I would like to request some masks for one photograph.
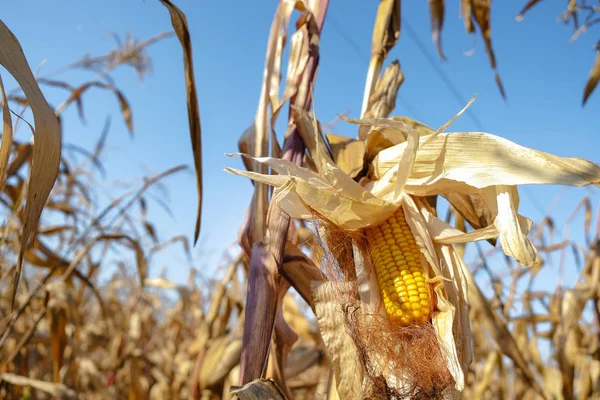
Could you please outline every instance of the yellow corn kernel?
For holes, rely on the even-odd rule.
[[[404,326],[424,324],[430,319],[432,308],[430,286],[420,261],[420,252],[410,229],[406,221],[402,207],[399,207],[395,214],[386,221],[378,226],[366,229],[366,235],[385,309],[390,320]]]

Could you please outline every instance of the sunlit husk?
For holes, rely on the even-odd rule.
[[[466,282],[461,269],[462,261],[456,254],[452,246],[435,244],[431,237],[430,228],[427,223],[427,219],[434,219],[425,202],[419,199],[415,202],[410,196],[404,195],[402,205],[405,211],[406,218],[424,257],[433,270],[433,281],[437,302],[436,307],[438,312],[433,315],[432,322],[444,351],[443,353],[446,357],[447,366],[455,381],[455,389],[461,391],[464,387],[464,380],[472,357],[471,350],[471,338],[468,314],[469,308],[466,287]]]

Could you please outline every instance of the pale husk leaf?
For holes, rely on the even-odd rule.
[[[480,188],[498,185],[550,184],[578,186],[593,184],[600,186],[600,167],[593,163],[580,158],[561,157],[548,153],[523,147],[504,138],[481,132],[457,132],[441,134],[419,149],[406,188],[409,193],[422,196],[442,193],[450,190],[457,185],[452,181],[465,183],[476,188]],[[375,178],[380,178],[398,163],[407,147],[404,142],[380,152],[373,162]],[[427,138],[420,138],[423,143]]]
[[[407,137],[403,130],[399,130],[385,127],[362,125],[361,128],[369,128],[366,140],[366,147],[367,159],[370,163],[374,159],[381,150],[406,141]],[[432,134],[436,131],[428,126],[408,117],[398,116],[394,116],[389,119],[395,121],[402,122],[418,132],[420,136],[427,136]]]
[[[365,145],[364,141],[356,140],[343,136],[332,134],[327,134],[326,136],[332,151],[335,162],[347,175],[353,178],[363,169],[365,150]]]
[[[315,302],[316,314],[320,331],[332,364],[338,396],[342,399],[357,399],[361,389],[361,383],[363,379],[363,373],[362,366],[357,349],[352,338],[347,332],[342,308],[338,298],[339,294],[339,283],[325,282],[313,282],[312,287],[313,297]]]
[[[521,224],[518,221],[516,210],[518,202],[515,187],[501,185],[496,187],[498,214],[495,219],[494,224],[498,230],[501,245],[505,254],[509,255],[522,264],[528,266],[541,266],[541,259],[532,243],[528,240],[526,235],[528,231],[523,232]]]
[[[471,359],[471,345],[469,340],[470,334],[470,327],[468,317],[468,303],[466,289],[466,280],[463,275],[462,268],[462,260],[455,255],[454,249],[450,246],[435,246],[431,236],[438,232],[431,232],[427,220],[435,218],[420,200],[418,206],[409,195],[404,194],[402,204],[407,222],[410,227],[423,256],[427,260],[427,264],[422,262],[422,265],[430,265],[434,272],[428,275],[436,277],[431,281],[437,296],[437,308],[440,312],[433,315],[432,322],[443,350],[448,369],[455,381],[455,389],[459,391],[463,390],[467,368]],[[456,303],[460,305],[460,309],[455,308]]]
[[[252,159],[268,165],[280,175],[265,175],[228,168],[224,169],[231,173],[269,184],[275,187],[273,195],[281,209],[293,218],[300,219],[309,219],[314,217],[314,210],[327,216],[328,220],[345,229],[358,229],[379,223],[391,216],[397,207],[390,203],[379,199],[366,190],[330,162],[331,173],[324,177],[314,172],[297,166],[289,161],[266,157]]]

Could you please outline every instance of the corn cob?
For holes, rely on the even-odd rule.
[[[366,235],[385,309],[390,320],[404,326],[423,324],[429,320],[432,310],[430,286],[421,263],[420,252],[413,235],[406,221],[402,207],[399,207],[393,216],[380,225],[366,229]]]

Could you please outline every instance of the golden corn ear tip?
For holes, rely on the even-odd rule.
[[[386,312],[390,320],[404,326],[424,324],[429,320],[432,312],[432,296],[429,283],[420,260],[420,252],[413,235],[406,221],[402,207],[399,207],[393,216],[380,225],[365,230],[370,253],[375,269],[378,283]]]

